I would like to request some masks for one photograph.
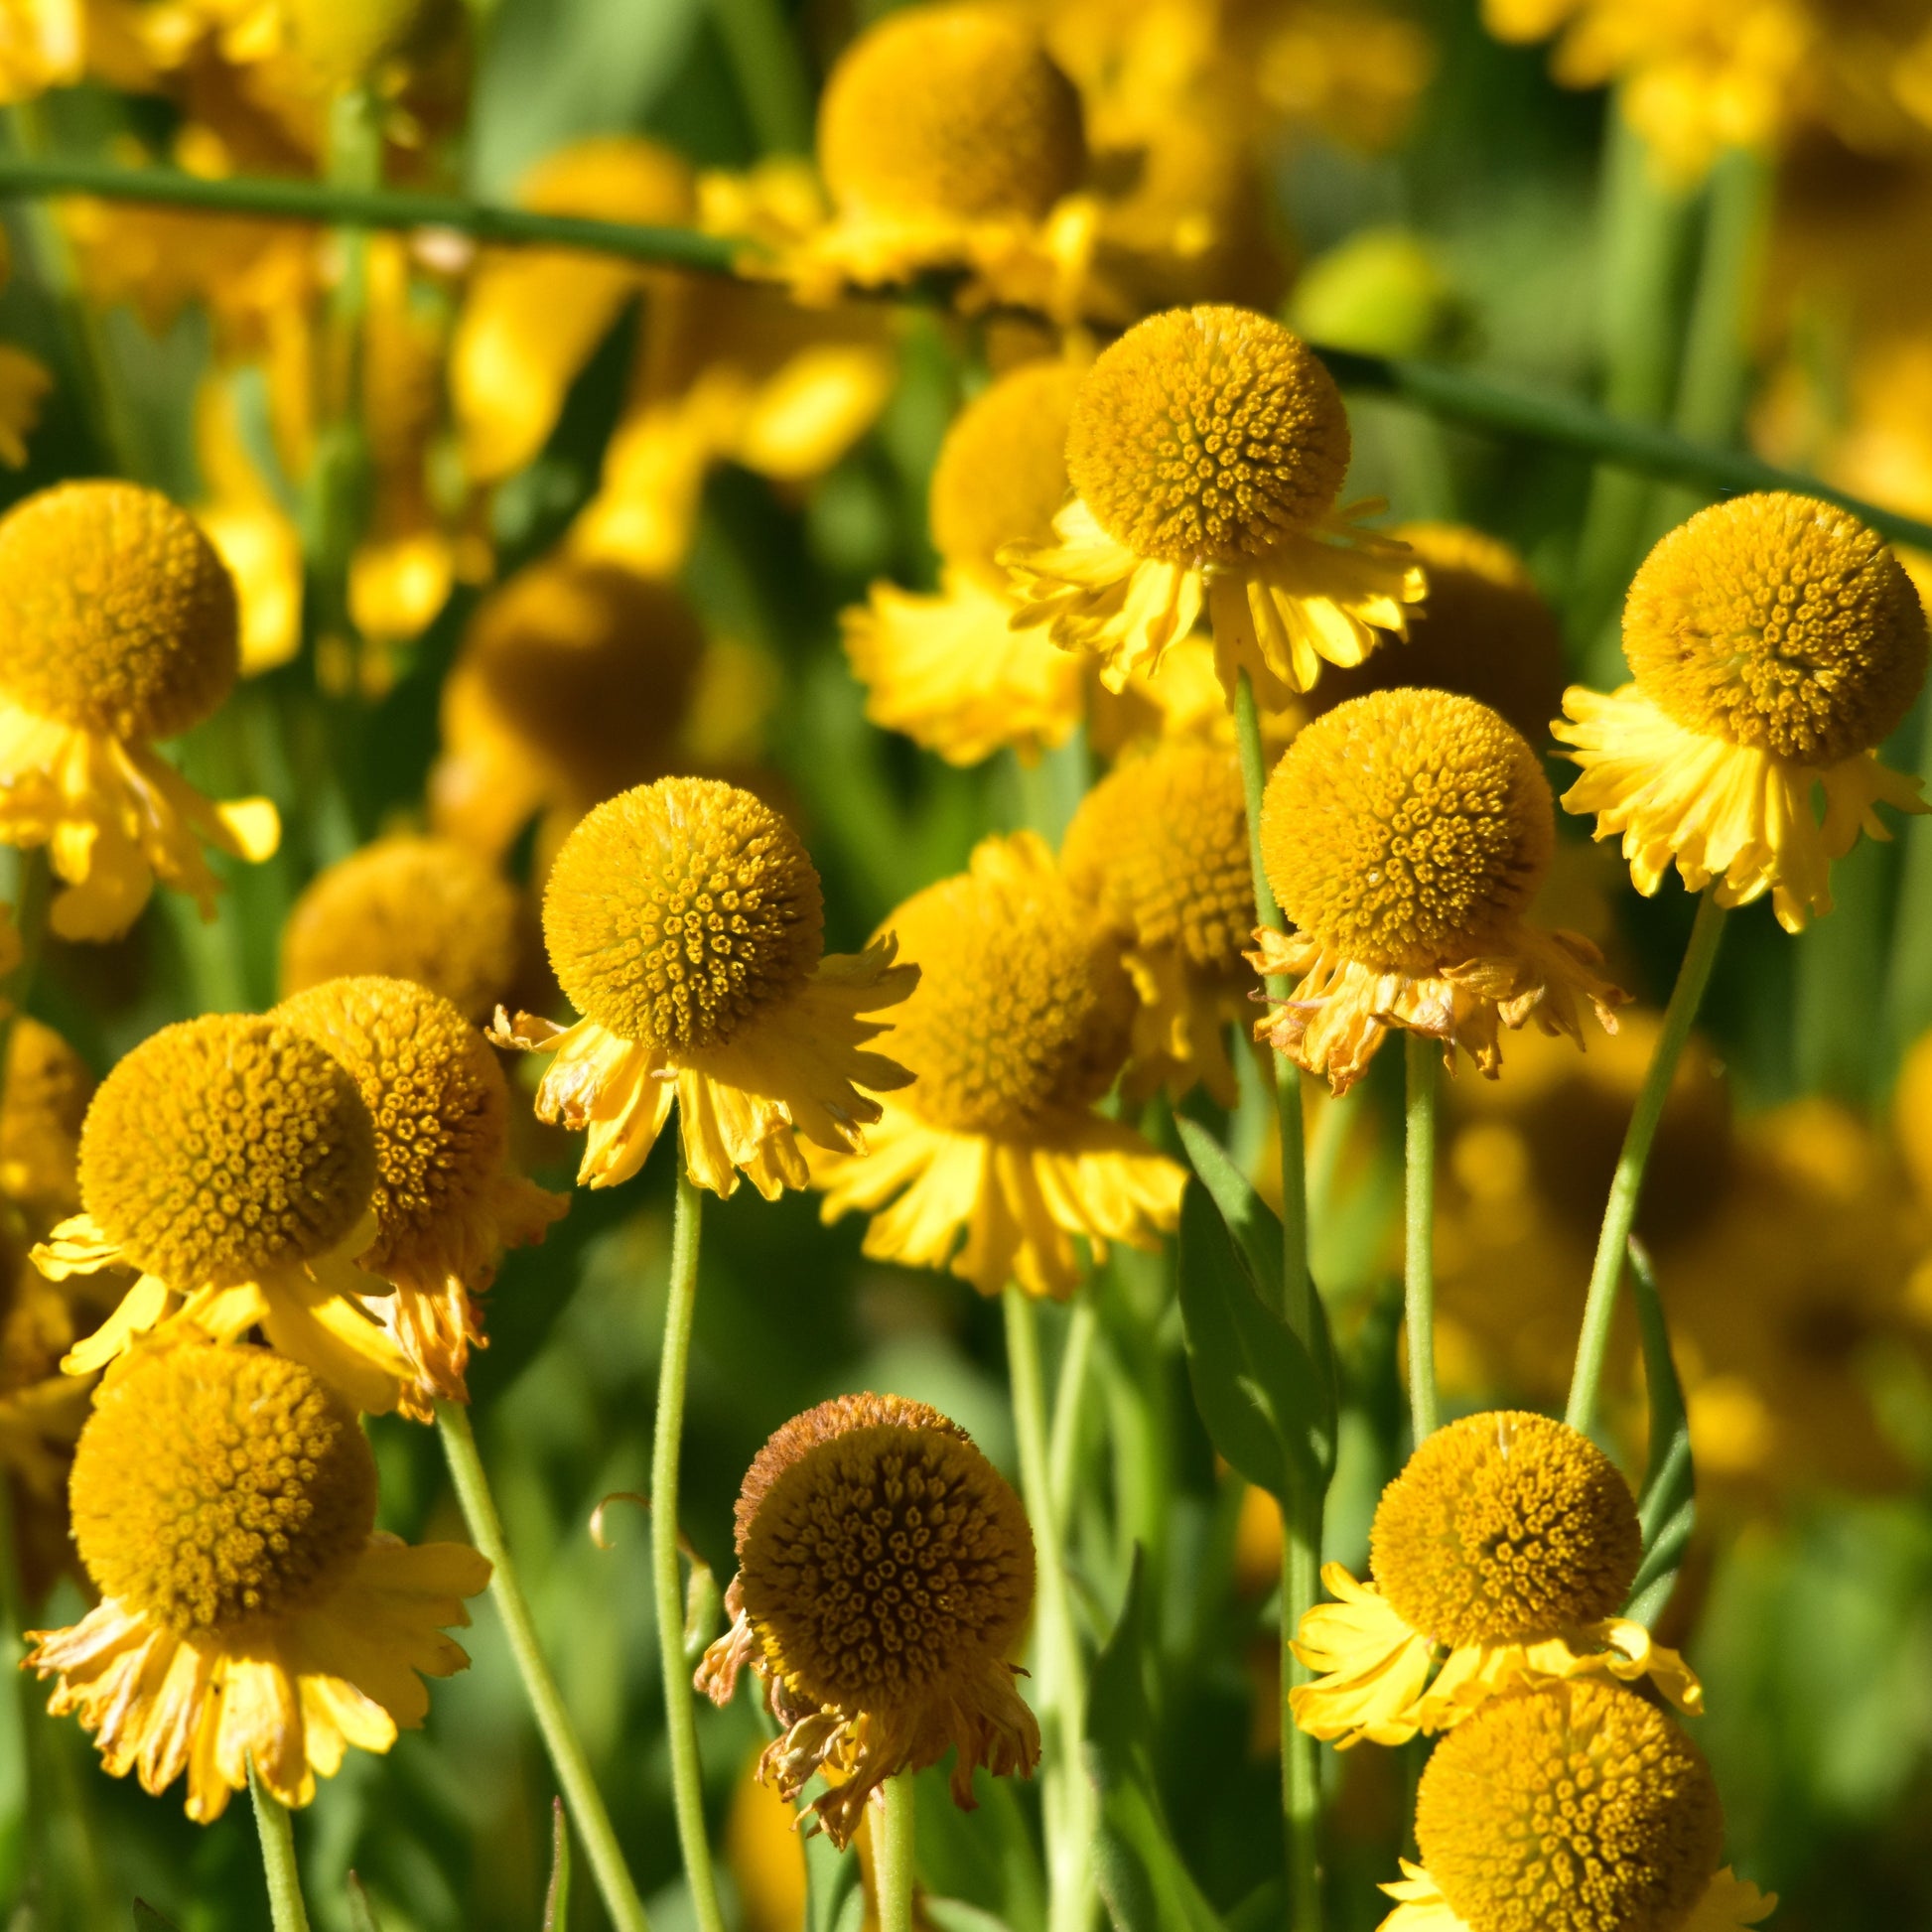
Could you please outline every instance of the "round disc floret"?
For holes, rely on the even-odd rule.
[[[557,978],[578,1011],[621,1037],[668,1048],[697,1049],[725,1044],[749,1023],[801,987],[821,958],[823,913],[819,878],[795,833],[778,814],[750,792],[714,779],[674,778],[635,788],[595,808],[575,829],[557,856],[543,900],[545,933]]]
[[[1152,316],[1127,332],[1097,358],[1076,395],[1065,452],[1071,483],[1106,532],[1139,556],[1181,565],[1236,564],[1259,557],[1319,521],[1332,507],[1349,465],[1350,439],[1345,407],[1327,368],[1298,337],[1266,316],[1231,306],[1204,306]]]
[[[1286,916],[1325,946],[1378,971],[1428,973],[1463,962],[1525,909],[1547,870],[1554,850],[1554,809],[1548,783],[1530,745],[1495,713],[1471,699],[1433,690],[1399,688],[1354,699],[1313,722],[1293,742],[1268,782],[1260,831],[1267,874]]]

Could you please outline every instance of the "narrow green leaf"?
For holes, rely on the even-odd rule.
[[[1211,1196],[1246,1263],[1257,1290],[1266,1294],[1264,1286],[1281,1283],[1284,1269],[1283,1233],[1278,1215],[1259,1195],[1223,1146],[1200,1124],[1182,1115],[1174,1122],[1195,1173]]]
[[[562,1932],[567,1927],[571,1884],[571,1851],[567,1817],[561,1797],[553,1797],[552,1867],[546,1894],[541,1932]]]
[[[136,1898],[133,1904],[133,1922],[137,1932],[179,1932],[178,1928],[158,1911],[143,1900]]]
[[[1649,1626],[1668,1602],[1696,1523],[1695,1473],[1687,1410],[1671,1351],[1669,1335],[1654,1268],[1644,1244],[1632,1236],[1628,1248],[1633,1299],[1639,1323],[1649,1407],[1647,1467],[1638,1509],[1644,1544],[1644,1559],[1633,1586],[1628,1616]]]
[[[921,1894],[919,1901],[919,1914],[938,1932],[1010,1932],[1007,1922],[996,1914],[965,1900]]]
[[[352,1932],[381,1932],[380,1922],[357,1874],[351,1869],[347,1875],[348,1920]]]

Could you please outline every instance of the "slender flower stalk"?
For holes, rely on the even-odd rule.
[[[1098,1327],[1098,1317],[1092,1289],[1075,1297],[1070,1311],[1056,1383],[1048,1449],[1049,1495],[1055,1524],[1065,1525],[1069,1520],[1073,1487],[1076,1475],[1085,1393]]]
[[[911,1773],[902,1773],[888,1780],[883,1788],[884,1804],[883,1828],[879,1834],[875,1872],[880,1932],[912,1932],[913,1919],[912,1900],[914,1867],[915,1797]]]
[[[492,1563],[491,1587],[511,1651],[573,1821],[585,1845],[597,1886],[617,1932],[649,1932],[648,1920],[582,1745],[537,1638],[534,1623],[477,1449],[468,1411],[462,1404],[437,1403],[437,1423],[460,1503],[476,1547]]]
[[[1440,1425],[1435,1358],[1435,1303],[1434,1222],[1439,1079],[1437,1045],[1426,1035],[1412,1032],[1405,1035],[1406,1102],[1406,1174],[1404,1270],[1406,1329],[1412,1430],[1418,1446]]]
[[[654,1606],[658,1627],[675,1817],[684,1866],[701,1932],[725,1932],[704,1812],[691,1673],[683,1647],[684,1616],[678,1546],[678,1496],[681,1441],[699,1270],[701,1201],[682,1162],[677,1172],[669,1288],[653,1437],[651,1480],[651,1547]]]
[[[1724,929],[1725,909],[1711,891],[1701,896],[1695,921],[1649,1068],[1628,1125],[1610,1188],[1590,1278],[1566,1417],[1571,1427],[1587,1435],[1594,1423],[1612,1319],[1645,1170],[1672,1082],[1711,975]]]
[[[249,1759],[248,1778],[259,1835],[274,1932],[309,1932],[310,1922],[302,1894],[290,1817],[286,1808],[263,1787]]]

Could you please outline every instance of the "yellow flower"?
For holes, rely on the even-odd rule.
[[[252,676],[293,660],[301,645],[303,567],[300,533],[244,444],[234,394],[217,376],[206,377],[196,402],[196,452],[207,494],[196,504],[196,517],[233,578],[239,603],[239,665],[241,676]]]
[[[1406,635],[1408,610],[1425,595],[1424,573],[1402,544],[1358,527],[1361,507],[1335,510],[1351,448],[1346,412],[1328,370],[1297,337],[1265,316],[1229,307],[1201,307],[1157,315],[1137,325],[1099,356],[1075,396],[1066,453],[1075,498],[1056,518],[1057,543],[1014,543],[1002,553],[1026,599],[1015,625],[1045,624],[1056,643],[1099,653],[1106,687],[1118,692],[1137,668],[1153,670],[1206,609],[1212,621],[1217,670],[1230,700],[1240,671],[1250,674],[1260,703],[1275,708],[1313,686],[1323,663],[1356,664],[1381,641],[1378,628]]]
[[[333,979],[286,1000],[273,1016],[317,1042],[350,1073],[372,1118],[375,1150],[374,1238],[356,1264],[394,1289],[366,1305],[407,1359],[413,1374],[399,1401],[404,1414],[427,1422],[437,1399],[468,1401],[465,1373],[471,1347],[486,1345],[478,1298],[489,1286],[504,1249],[537,1243],[568,1207],[568,1197],[544,1190],[511,1170],[508,1158],[508,1091],[501,1067],[483,1037],[448,1000],[407,980],[368,975]]]
[[[1564,696],[1568,720],[1553,727],[1585,773],[1562,801],[1572,812],[1596,814],[1596,838],[1618,835],[1638,892],[1653,895],[1673,863],[1692,893],[1713,886],[1720,905],[1740,906],[1770,892],[1779,923],[1793,933],[1831,907],[1830,863],[1848,853],[1860,834],[1888,838],[1874,806],[1925,812],[1918,780],[1881,765],[1876,750],[1908,712],[1924,679],[1928,652],[1926,621],[1911,581],[1879,538],[1846,511],[1801,496],[1771,491],[1735,498],[1703,510],[1658,542],[1631,584],[1623,619],[1624,651],[1636,680],[1607,697],[1576,686]],[[1821,788],[1827,808],[1821,825],[1813,802]]]
[[[10,588],[0,612],[0,841],[22,847],[47,846],[63,890],[52,904],[52,929],[65,938],[105,939],[124,931],[144,906],[157,876],[194,896],[206,917],[211,917],[216,884],[197,841],[252,861],[268,857],[280,838],[275,808],[263,798],[216,804],[201,797],[147,743],[176,735],[212,714],[229,692],[237,670],[237,614],[233,587],[225,568],[192,518],[156,492],[121,483],[61,484],[27,499],[0,519],[0,577]]]
[[[1670,1718],[1628,1690],[1598,1683],[1557,1684],[1495,1702],[1436,1749],[1419,1785],[1415,1828],[1422,1863],[1403,1861],[1405,1879],[1382,1888],[1400,1901],[1379,1932],[1735,1932],[1764,1918],[1777,1902],[1721,1866],[1724,1827],[1722,1804],[1705,1757]]]
[[[313,1799],[316,1777],[334,1775],[347,1745],[386,1752],[400,1728],[421,1726],[429,1701],[419,1675],[450,1676],[469,1660],[442,1628],[468,1622],[462,1599],[484,1588],[490,1566],[472,1548],[444,1543],[412,1548],[375,1530],[376,1463],[352,1410],[304,1366],[259,1348],[189,1345],[145,1353],[105,1388],[81,1435],[70,1485],[75,1540],[100,1603],[69,1629],[33,1632],[26,1666],[58,1681],[49,1710],[77,1713],[112,1776],[136,1769],[143,1788],[156,1796],[186,1770],[188,1816],[211,1823],[246,1781],[248,1763],[280,1802],[301,1807]]]
[[[59,1034],[27,1015],[17,1015],[7,1040],[4,1082],[0,1084],[0,1194],[18,1205],[35,1233],[78,1207],[78,1139],[95,1081],[83,1061]]]
[[[1099,1259],[1113,1240],[1152,1250],[1176,1221],[1185,1175],[1131,1128],[1092,1111],[1117,1076],[1129,1043],[1134,995],[1120,963],[1120,942],[1070,891],[1042,842],[1026,833],[981,841],[968,872],[915,894],[888,921],[921,965],[920,985],[897,1018],[893,1049],[913,1072],[911,1090],[890,1101],[864,1152],[813,1157],[812,1179],[824,1192],[823,1217],[830,1222],[855,1209],[873,1215],[864,1243],[868,1256],[918,1267],[945,1268],[991,1296],[1013,1281],[1032,1295],[1071,1296],[1081,1277],[1075,1237],[1084,1237]]]
[[[1291,1693],[1294,1718],[1303,1731],[1347,1746],[1363,1739],[1387,1745],[1456,1725],[1484,1702],[1521,1684],[1602,1673],[1628,1682],[1646,1676],[1682,1710],[1701,1710],[1702,1688],[1677,1654],[1653,1643],[1645,1627],[1617,1615],[1641,1565],[1642,1541],[1634,1500],[1614,1464],[1585,1437],[1567,1426],[1527,1412],[1485,1412],[1453,1422],[1427,1438],[1383,1493],[1370,1530],[1374,1583],[1360,1585],[1337,1563],[1323,1568],[1323,1583],[1339,1600],[1305,1612],[1293,1648],[1318,1678]]]
[[[972,1810],[974,1771],[1030,1775],[1039,1755],[1038,1727],[1017,1691],[1008,1654],[1027,1626],[1035,1586],[1035,1542],[1020,1498],[960,1428],[924,1404],[871,1394],[834,1398],[786,1424],[766,1443],[747,1473],[737,1506],[738,1573],[725,1599],[734,1625],[708,1649],[696,1682],[717,1704],[727,1704],[748,1664],[763,1681],[767,1708],[783,1728],[760,1759],[760,1774],[791,1800],[821,1771],[831,1784],[810,1811],[841,1850],[861,1821],[867,1799],[887,1778],[932,1765],[957,1745],[950,1787],[956,1805]]]
[[[1072,891],[1093,902],[1126,943],[1123,959],[1139,997],[1124,1094],[1137,1105],[1163,1085],[1176,1101],[1199,1081],[1224,1108],[1235,1105],[1238,1086],[1226,1036],[1252,1013],[1242,951],[1254,921],[1253,884],[1240,768],[1234,753],[1225,747],[1182,741],[1167,743],[1122,766],[1087,793],[1067,829],[1061,861]]]
[[[309,885],[291,910],[281,938],[281,988],[285,997],[340,977],[373,974],[415,982],[448,1000],[468,1022],[482,1023],[517,983],[526,951],[526,913],[517,890],[470,846],[449,838],[397,835],[377,840],[323,872]]]
[[[33,99],[50,88],[75,85],[84,75],[87,35],[87,0],[10,0],[0,18],[0,104],[9,106]]]
[[[1008,745],[1029,759],[1065,742],[1081,719],[1084,677],[1080,662],[1034,632],[1009,627],[1017,601],[995,556],[1004,543],[1045,537],[1067,491],[1064,441],[1079,371],[1063,361],[1043,360],[1020,365],[967,405],[949,428],[931,479],[928,501],[932,539],[942,561],[937,595],[912,594],[884,582],[873,585],[868,606],[844,614],[845,647],[855,674],[868,690],[867,716],[876,724],[904,734],[958,765],[975,764]]]
[[[283,1023],[247,1016],[212,1015],[164,1029],[127,1054],[104,1079],[87,1111],[80,1142],[81,1213],[62,1223],[33,1253],[42,1271],[57,1281],[120,1266],[140,1271],[113,1314],[65,1358],[69,1372],[83,1373],[110,1363],[158,1327],[231,1342],[258,1324],[276,1348],[315,1369],[371,1413],[394,1409],[409,1364],[357,1298],[388,1292],[350,1260],[370,1244],[376,1162],[371,1121],[351,1076],[326,1051]]]
[[[91,1391],[87,1383],[61,1373],[60,1360],[76,1336],[76,1312],[64,1293],[24,1259],[8,1253],[0,1277],[0,1479],[9,1485],[13,1505],[30,1504],[37,1517],[64,1516],[66,1476],[73,1446],[87,1414]],[[12,1526],[17,1539],[28,1526],[17,1519]]]
[[[1265,793],[1260,834],[1268,876],[1293,935],[1262,928],[1250,959],[1264,976],[1298,981],[1287,1001],[1255,1031],[1341,1094],[1361,1075],[1390,1026],[1441,1038],[1448,1064],[1459,1045],[1493,1078],[1500,1064],[1499,1026],[1566,1033],[1582,1044],[1580,1001],[1588,1001],[1606,1032],[1624,996],[1596,973],[1601,954],[1579,934],[1535,930],[1521,916],[1549,868],[1555,837],[1549,786],[1529,745],[1497,715],[1471,699],[1433,690],[1391,689],[1352,700],[1307,727],[1277,765]]]
[[[490,1036],[497,1044],[556,1054],[537,1094],[539,1118],[589,1132],[579,1183],[612,1186],[637,1173],[678,1102],[685,1168],[694,1183],[728,1197],[742,1170],[767,1199],[808,1179],[796,1135],[822,1148],[855,1151],[882,1109],[874,1095],[906,1084],[911,1075],[865,1044],[890,1027],[861,1017],[902,1003],[918,980],[918,968],[892,964],[897,947],[889,934],[858,955],[824,955],[821,885],[807,853],[788,824],[755,795],[714,779],[670,778],[626,792],[589,812],[558,853],[544,897],[544,927],[556,978],[583,1018],[566,1030],[525,1014],[512,1025],[500,1009]]]

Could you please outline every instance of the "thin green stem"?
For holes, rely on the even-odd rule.
[[[1435,1356],[1435,1303],[1434,1230],[1438,1096],[1440,1084],[1439,1047],[1430,1036],[1410,1031],[1404,1035],[1406,1083],[1406,1173],[1404,1269],[1406,1337],[1413,1437],[1418,1446],[1440,1425]]]
[[[647,1917],[582,1745],[539,1643],[530,1611],[479,1454],[468,1410],[458,1403],[437,1403],[437,1422],[457,1495],[476,1546],[492,1565],[491,1589],[522,1682],[573,1822],[585,1847],[598,1888],[617,1932],[648,1932]]]
[[[1044,1744],[1042,1795],[1048,1869],[1047,1932],[1089,1932],[1099,1897],[1092,1872],[1093,1789],[1083,1761],[1085,1675],[1065,1571],[1062,1527],[1052,1505],[1047,1428],[1036,1310],[1026,1292],[1010,1284],[1004,1292],[1005,1328],[1023,1494],[1038,1551],[1035,1638],[1039,1706]]]
[[[1653,1055],[1632,1112],[1610,1187],[1587,1299],[1566,1418],[1572,1427],[1587,1435],[1595,1420],[1610,1331],[1644,1173],[1675,1073],[1711,976],[1724,930],[1725,912],[1711,891],[1700,897],[1697,914]]]
[[[1079,1451],[1084,1398],[1099,1321],[1092,1288],[1075,1299],[1070,1311],[1055,1388],[1048,1452],[1049,1493],[1054,1522],[1063,1525],[1068,1522]]]
[[[1323,1502],[1320,1492],[1292,1490],[1284,1507],[1281,1672],[1282,1785],[1285,1834],[1289,1932],[1320,1932],[1323,1925],[1320,1765],[1319,1742],[1295,1725],[1291,1692],[1314,1674],[1297,1658],[1290,1645],[1304,1613],[1318,1600]]]
[[[675,1816],[683,1862],[700,1932],[725,1932],[705,1818],[691,1670],[683,1650],[684,1608],[679,1554],[679,1491],[681,1441],[699,1274],[701,1199],[680,1159],[677,1172],[669,1286],[654,1425],[651,1475],[651,1547],[653,1595],[658,1631]]]
[[[795,33],[777,0],[712,0],[712,11],[734,72],[740,94],[759,147],[766,152],[808,156],[812,148],[812,116],[810,92]]]
[[[309,1932],[310,1924],[301,1889],[289,1811],[261,1784],[251,1757],[248,1764],[248,1779],[259,1835],[274,1932]]]
[[[913,1921],[912,1902],[914,1875],[915,1799],[911,1774],[902,1773],[887,1780],[883,1788],[884,1806],[883,1826],[878,1835],[875,1877],[880,1932],[911,1932]]]
[[[1765,157],[1746,149],[1733,149],[1721,157],[1712,171],[1697,287],[1687,334],[1674,419],[1676,429],[1686,436],[1727,446],[1738,436],[1750,388],[1751,331],[1758,313],[1771,185],[1771,168]],[[1695,507],[1695,502],[1672,502],[1673,520]]]
[[[1884,991],[1884,1006],[1890,1064],[1932,1020],[1932,822],[1915,815],[1901,831],[1902,860]],[[1922,781],[1932,779],[1932,702],[1924,703],[1917,766]]]

